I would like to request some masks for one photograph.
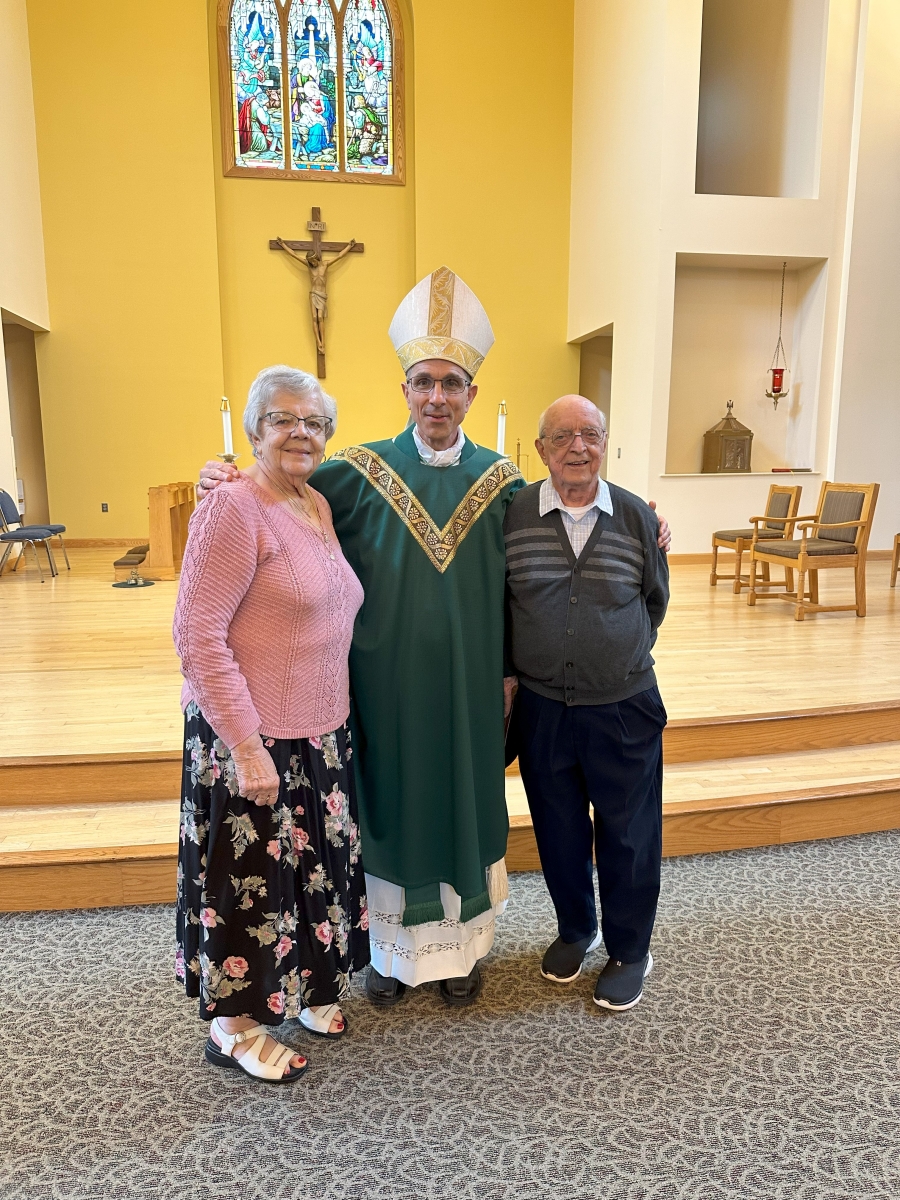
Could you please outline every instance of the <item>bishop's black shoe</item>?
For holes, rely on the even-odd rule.
[[[380,1006],[391,1006],[400,1001],[406,992],[406,985],[399,980],[381,975],[374,967],[370,965],[366,980],[366,992],[369,999],[373,1004]]]
[[[448,1004],[454,1006],[464,1006],[474,1003],[481,992],[483,982],[477,961],[471,972],[465,977],[456,977],[440,981],[440,993],[443,1000]]]

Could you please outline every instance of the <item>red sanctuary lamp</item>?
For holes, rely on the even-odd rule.
[[[786,397],[790,389],[790,371],[787,364],[782,338],[784,300],[785,292],[786,261],[784,261],[782,273],[778,337],[772,364],[768,371],[769,385],[766,391],[766,396],[773,400],[774,407],[777,411],[779,399]]]

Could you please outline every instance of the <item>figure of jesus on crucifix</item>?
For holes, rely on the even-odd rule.
[[[308,268],[310,275],[310,307],[313,329],[317,350],[317,374],[319,378],[326,378],[325,345],[325,327],[327,315],[327,272],[334,264],[352,252],[362,253],[365,247],[352,238],[348,243],[331,243],[322,241],[321,236],[326,229],[318,208],[312,208],[312,221],[307,222],[307,227],[313,234],[312,242],[288,242],[280,238],[270,241],[270,249],[282,249],[294,259]],[[334,257],[326,261],[324,256],[325,252],[334,252]]]

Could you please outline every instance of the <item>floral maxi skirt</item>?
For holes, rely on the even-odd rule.
[[[193,701],[185,710],[185,738],[178,873],[176,974],[190,997],[199,998],[201,1018],[248,1016],[269,1026],[298,1015],[302,1007],[326,1005],[344,999],[352,973],[369,963],[368,918],[352,770],[350,734],[347,725],[320,737],[264,740],[282,781],[275,806],[259,806],[239,796],[235,767],[229,751],[209,725]]]

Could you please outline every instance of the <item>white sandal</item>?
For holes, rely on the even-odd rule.
[[[333,1040],[341,1039],[347,1031],[347,1023],[338,1003],[333,1003],[316,1014],[310,1006],[302,1009],[299,1016],[300,1023],[310,1032],[318,1036]],[[343,1028],[337,1032],[330,1032],[330,1025],[337,1016],[343,1021]]]
[[[275,1041],[277,1048],[266,1062],[260,1060],[260,1054],[264,1047],[266,1037],[271,1035],[267,1029],[259,1025],[230,1034],[225,1031],[217,1017],[212,1022],[222,1046],[217,1045],[210,1036],[205,1048],[205,1058],[214,1065],[230,1069],[237,1068],[254,1078],[275,1084],[295,1082],[308,1068],[308,1061],[301,1067],[291,1067],[286,1075],[283,1069],[298,1052]],[[254,1040],[253,1043],[239,1059],[233,1056],[234,1046]]]

